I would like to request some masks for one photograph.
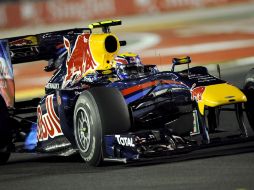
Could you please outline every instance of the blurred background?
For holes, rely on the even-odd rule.
[[[124,25],[116,27],[112,27],[112,31],[117,33],[121,40],[127,40],[127,46],[122,49],[121,52],[130,51],[139,53],[144,64],[159,64],[161,69],[169,69],[173,57],[190,56],[193,64],[202,65],[206,65],[211,68],[216,64],[226,65],[232,67],[254,63],[254,0],[130,0],[126,1],[122,0],[0,0],[0,38],[58,30],[79,27],[86,27],[90,22],[112,19],[122,19]],[[44,86],[52,73],[45,73],[43,69],[47,62],[39,61],[32,63],[15,65],[14,69],[16,88],[16,99],[19,100],[30,97],[44,94]]]

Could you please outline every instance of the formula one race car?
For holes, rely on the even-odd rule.
[[[173,66],[171,71],[159,72],[155,65],[143,65],[137,54],[129,53],[118,55],[120,46],[125,45],[126,41],[119,41],[118,37],[110,32],[110,27],[121,24],[121,20],[115,20],[95,23],[84,29],[73,29],[5,39],[0,40],[1,46],[0,54],[1,60],[0,80],[1,78],[0,115],[0,163],[7,162],[11,151],[22,152],[50,153],[60,155],[68,155],[78,152],[88,165],[97,166],[104,161],[118,161],[125,162],[139,160],[155,156],[161,156],[174,154],[212,143],[211,134],[217,132],[219,115],[224,105],[236,105],[230,109],[236,112],[240,131],[238,138],[245,138],[249,135],[243,122],[243,113],[242,104],[247,101],[246,97],[239,89],[228,83],[209,74],[206,68],[200,66],[189,68],[191,59],[187,57],[173,59]],[[21,102],[14,102],[14,85],[12,65],[35,60],[48,60],[48,64],[45,68],[46,72],[54,71],[53,76],[46,85],[45,90],[46,94],[42,99],[38,98]],[[174,67],[183,64],[188,65],[188,69],[176,72]],[[92,33],[93,28],[102,28],[102,33]]]

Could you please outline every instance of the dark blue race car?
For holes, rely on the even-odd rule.
[[[84,29],[74,29],[10,38],[1,40],[1,57],[4,61],[5,65],[0,73],[1,80],[8,84],[1,87],[0,106],[0,162],[5,163],[8,159],[11,152],[26,152],[49,153],[60,155],[69,155],[78,152],[88,165],[98,166],[104,161],[116,161],[125,162],[145,159],[156,156],[165,156],[191,150],[212,143],[211,134],[217,133],[219,115],[225,105],[233,105],[233,107],[224,109],[235,111],[239,125],[239,133],[238,138],[248,138],[248,133],[243,121],[243,111],[242,104],[247,102],[246,96],[237,88],[220,79],[209,74],[206,68],[200,66],[189,68],[190,61],[189,57],[173,59],[173,66],[171,71],[159,72],[155,65],[143,65],[138,55],[131,53],[118,54],[120,47],[126,44],[110,31],[110,27],[121,24],[121,20],[114,20],[95,23]],[[45,68],[45,72],[53,72],[53,76],[45,86],[46,95],[42,98],[18,102],[13,102],[12,64],[27,62],[36,60],[48,60],[48,64]],[[188,69],[176,72],[175,66],[184,64],[188,65]],[[93,28],[102,28],[102,33],[92,33]]]

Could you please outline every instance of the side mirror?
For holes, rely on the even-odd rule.
[[[121,47],[122,46],[126,46],[127,42],[125,40],[123,41],[119,41]]]
[[[189,71],[189,65],[191,62],[191,58],[188,56],[180,58],[173,58],[172,61],[172,65],[173,63],[171,71],[174,72],[175,66],[178,65],[187,64],[188,66],[188,73]]]

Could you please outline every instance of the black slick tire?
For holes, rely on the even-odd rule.
[[[131,125],[128,108],[122,95],[118,89],[112,88],[100,87],[96,87],[85,91],[81,93],[76,103],[74,113],[74,134],[76,143],[80,154],[87,164],[91,166],[98,166],[102,163],[104,155],[103,156],[104,144],[104,135],[120,134],[126,132],[130,129]]]

